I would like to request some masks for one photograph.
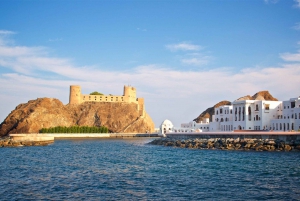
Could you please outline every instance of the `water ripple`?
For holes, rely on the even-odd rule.
[[[1,200],[300,200],[300,173],[299,152],[252,152],[209,150],[193,150],[151,145],[146,144],[151,139],[133,139],[121,140],[59,140],[50,146],[42,147],[1,148],[0,179],[0,188]]]

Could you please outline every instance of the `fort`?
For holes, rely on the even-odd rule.
[[[139,115],[143,117],[145,116],[144,99],[145,98],[136,98],[136,90],[134,87],[130,86],[124,86],[123,94],[122,96],[106,95],[99,95],[81,94],[81,87],[77,85],[71,85],[70,87],[69,104],[71,105],[76,104],[80,104],[86,102],[109,102],[128,103],[132,103],[136,104],[137,110],[139,111]]]

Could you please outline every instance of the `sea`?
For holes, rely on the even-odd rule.
[[[265,152],[243,151],[206,150],[169,147],[147,144],[154,138],[129,138],[127,139],[94,139],[90,140],[84,139],[75,140],[71,139],[57,140],[52,144],[47,146],[0,148],[1,161],[0,166],[0,200],[277,200],[300,200],[300,152]]]

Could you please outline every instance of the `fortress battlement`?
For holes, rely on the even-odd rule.
[[[84,102],[116,102],[133,103],[137,104],[137,108],[140,113],[141,117],[145,115],[144,102],[144,98],[136,98],[136,90],[134,87],[130,86],[124,86],[123,96],[105,95],[98,95],[82,94],[81,91],[81,87],[78,85],[71,85],[70,87],[69,104],[80,104]]]

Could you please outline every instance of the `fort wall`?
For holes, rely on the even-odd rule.
[[[133,103],[137,104],[137,109],[139,112],[140,116],[144,116],[145,114],[144,102],[144,98],[136,98],[136,90],[134,87],[130,86],[124,86],[123,95],[124,96],[104,95],[99,95],[81,94],[81,87],[78,85],[71,85],[70,88],[69,104],[80,104],[84,102],[116,102]]]

